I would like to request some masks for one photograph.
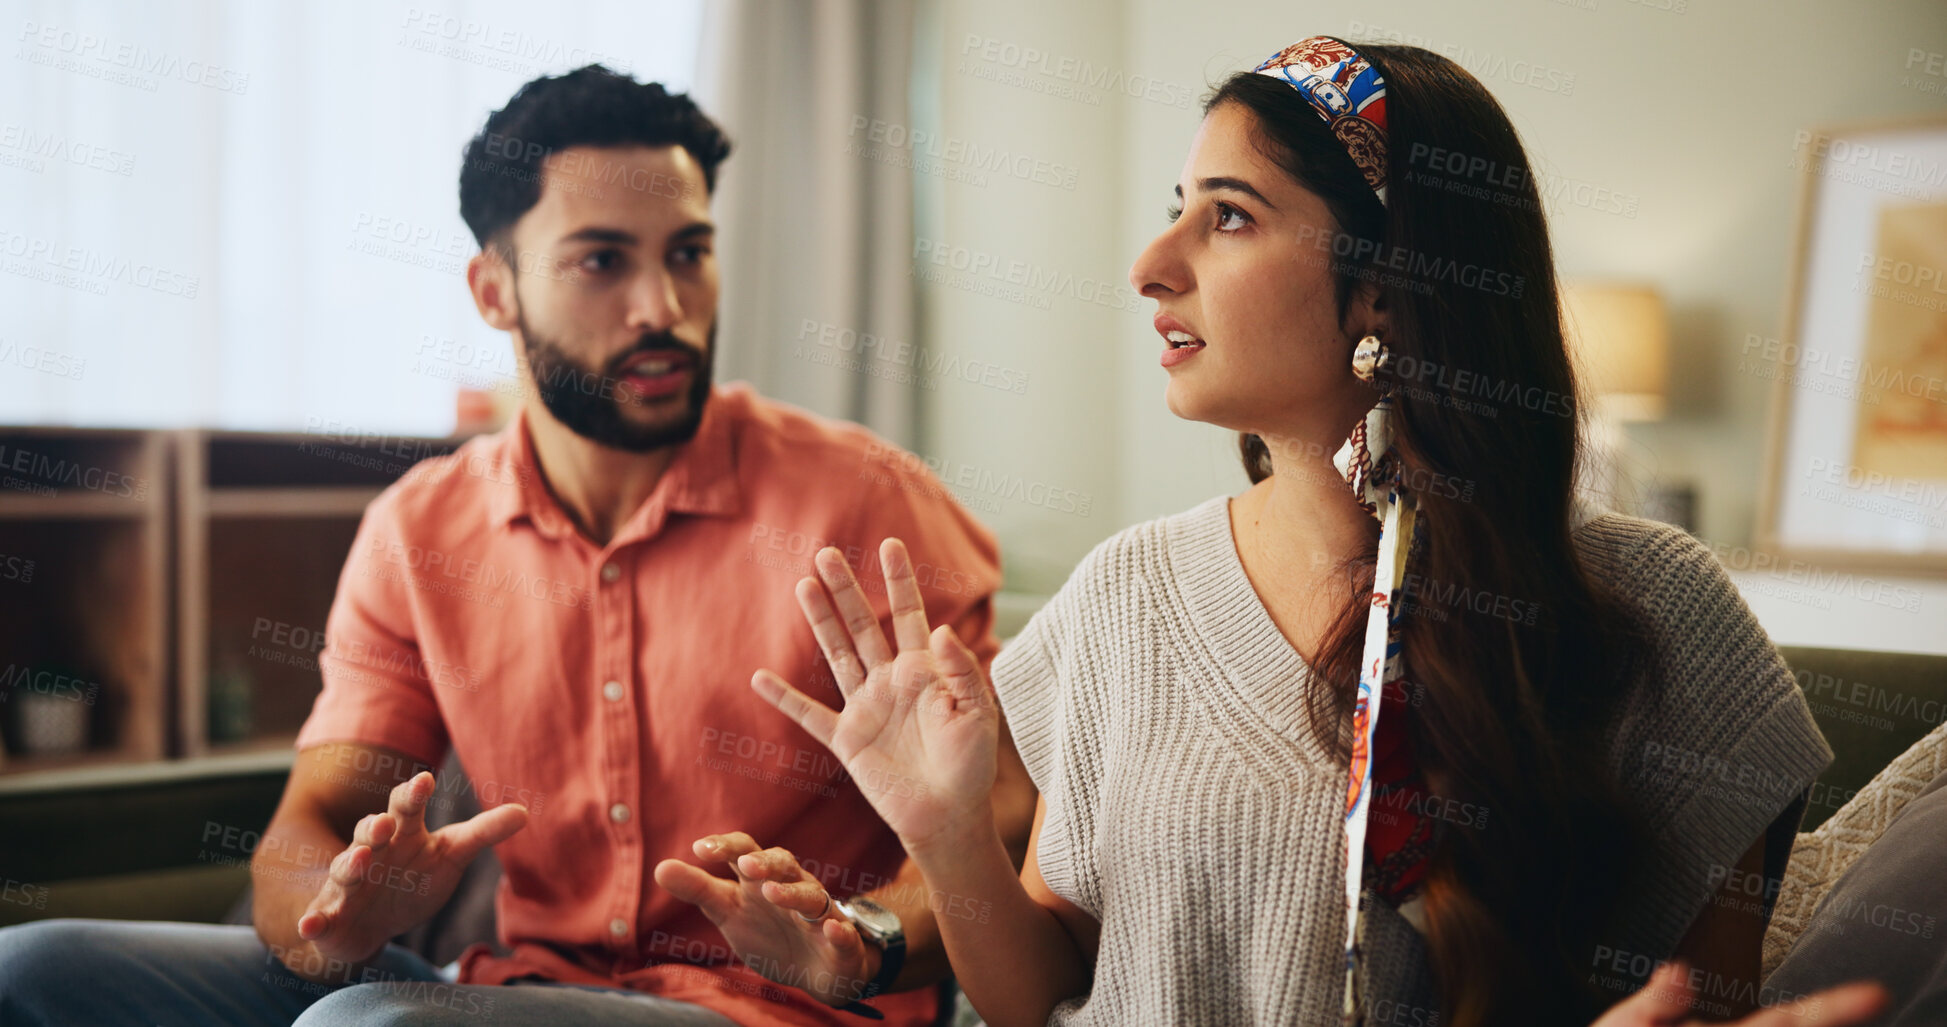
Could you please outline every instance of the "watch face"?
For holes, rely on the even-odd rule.
[[[903,939],[903,926],[896,914],[868,898],[856,897],[837,903],[859,930],[869,939],[883,945],[894,939]]]

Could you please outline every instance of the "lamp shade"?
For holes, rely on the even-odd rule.
[[[1669,330],[1663,301],[1654,287],[1637,284],[1589,282],[1568,282],[1563,286],[1564,326],[1576,370],[1605,414],[1618,421],[1657,420],[1665,412],[1669,357]]]

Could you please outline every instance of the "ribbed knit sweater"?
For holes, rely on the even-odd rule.
[[[993,664],[992,677],[1017,747],[1046,804],[1037,864],[1052,891],[1097,917],[1102,927],[1091,992],[1056,1008],[1051,1024],[1338,1024],[1342,989],[1345,764],[1315,743],[1303,720],[1308,667],[1278,629],[1244,573],[1230,527],[1227,497],[1217,497],[1181,514],[1133,526],[1099,544]],[[1580,512],[1572,536],[1579,553],[1641,612],[1655,644],[1610,733],[1610,767],[1654,830],[1654,856],[1627,883],[1617,923],[1603,927],[1604,959],[1590,968],[1591,979],[1623,1000],[1676,944],[1742,854],[1763,834],[1774,843],[1767,860],[1781,871],[1808,787],[1832,757],[1784,663],[1707,546],[1673,526],[1605,511]],[[1423,1027],[1443,1022],[1423,939],[1396,911],[1368,895],[1363,966],[1369,1024]]]

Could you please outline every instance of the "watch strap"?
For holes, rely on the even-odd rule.
[[[882,950],[881,966],[875,978],[866,985],[859,998],[851,1001],[840,1008],[844,1011],[872,1019],[884,1019],[884,1013],[864,1002],[890,990],[902,970],[906,954],[906,944],[903,934],[885,944]]]

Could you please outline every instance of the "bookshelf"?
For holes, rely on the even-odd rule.
[[[167,616],[168,439],[158,432],[0,427],[0,772],[10,773],[162,758],[167,750],[168,661]]]
[[[177,550],[182,564],[177,579],[177,673],[181,698],[177,728],[184,755],[195,757],[289,747],[321,687],[317,667],[331,600],[365,507],[420,459],[452,451],[460,439],[342,438],[321,435],[204,432],[185,432],[179,436]]]
[[[0,426],[0,774],[17,783],[38,772],[64,772],[177,758],[216,758],[288,748],[319,689],[316,661],[336,583],[366,505],[419,460],[456,449],[462,438],[345,438],[300,434]]]

